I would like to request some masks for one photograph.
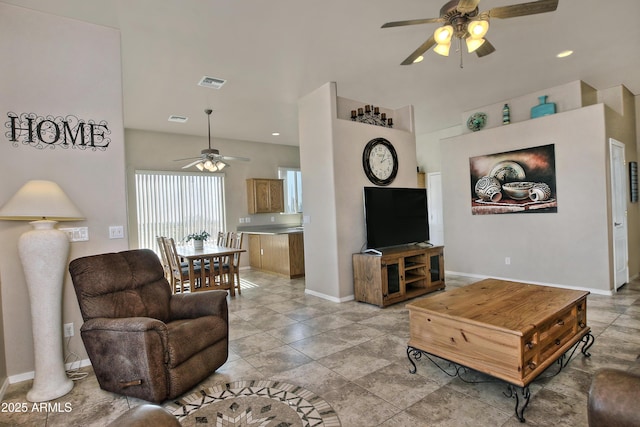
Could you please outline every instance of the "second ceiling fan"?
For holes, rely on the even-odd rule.
[[[196,166],[201,171],[218,172],[228,166],[225,160],[249,161],[251,159],[235,156],[225,156],[220,154],[218,149],[213,149],[211,146],[211,129],[210,118],[212,111],[211,109],[206,109],[204,110],[208,117],[208,148],[201,150],[200,156],[173,160],[177,161],[196,160],[182,167],[184,169]]]
[[[502,19],[556,11],[559,0],[541,0],[525,3],[492,8],[486,11],[480,12],[478,8],[480,0],[451,0],[442,6],[439,18],[431,18],[389,22],[384,24],[382,28],[434,23],[440,23],[444,25],[435,30],[434,34],[428,39],[403,61],[400,65],[409,65],[415,63],[426,51],[435,45],[434,52],[444,56],[448,56],[452,38],[458,39],[460,52],[462,56],[462,39],[466,42],[468,53],[475,52],[478,57],[483,57],[495,51],[494,46],[484,37],[488,31],[490,18]]]

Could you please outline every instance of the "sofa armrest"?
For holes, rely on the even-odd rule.
[[[640,401],[640,376],[624,371],[612,369],[601,369],[593,376],[588,396],[588,421],[590,427],[607,426],[627,427],[640,425],[640,411],[637,410],[637,406]]]
[[[222,290],[211,290],[199,292],[176,294],[172,295],[170,302],[170,316],[172,320],[196,318],[211,315],[220,317],[228,323],[227,292]]]

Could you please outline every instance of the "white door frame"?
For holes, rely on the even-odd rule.
[[[430,234],[430,242],[436,245],[444,245],[444,239],[443,208],[441,172],[433,172],[427,174],[427,195],[429,222]]]
[[[613,259],[614,289],[617,291],[621,286],[629,281],[628,254],[627,206],[627,179],[625,155],[625,144],[611,138],[609,140],[610,162],[611,200],[612,235],[613,245]]]

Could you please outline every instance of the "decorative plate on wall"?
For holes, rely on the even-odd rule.
[[[486,125],[487,115],[482,112],[476,112],[469,117],[467,121],[467,128],[475,132],[480,130]]]

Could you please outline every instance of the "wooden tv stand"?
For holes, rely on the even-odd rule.
[[[421,295],[445,288],[443,246],[423,247],[416,245],[404,245],[383,250],[381,255],[362,253],[353,254],[354,292],[356,300],[377,305],[383,307]]]

